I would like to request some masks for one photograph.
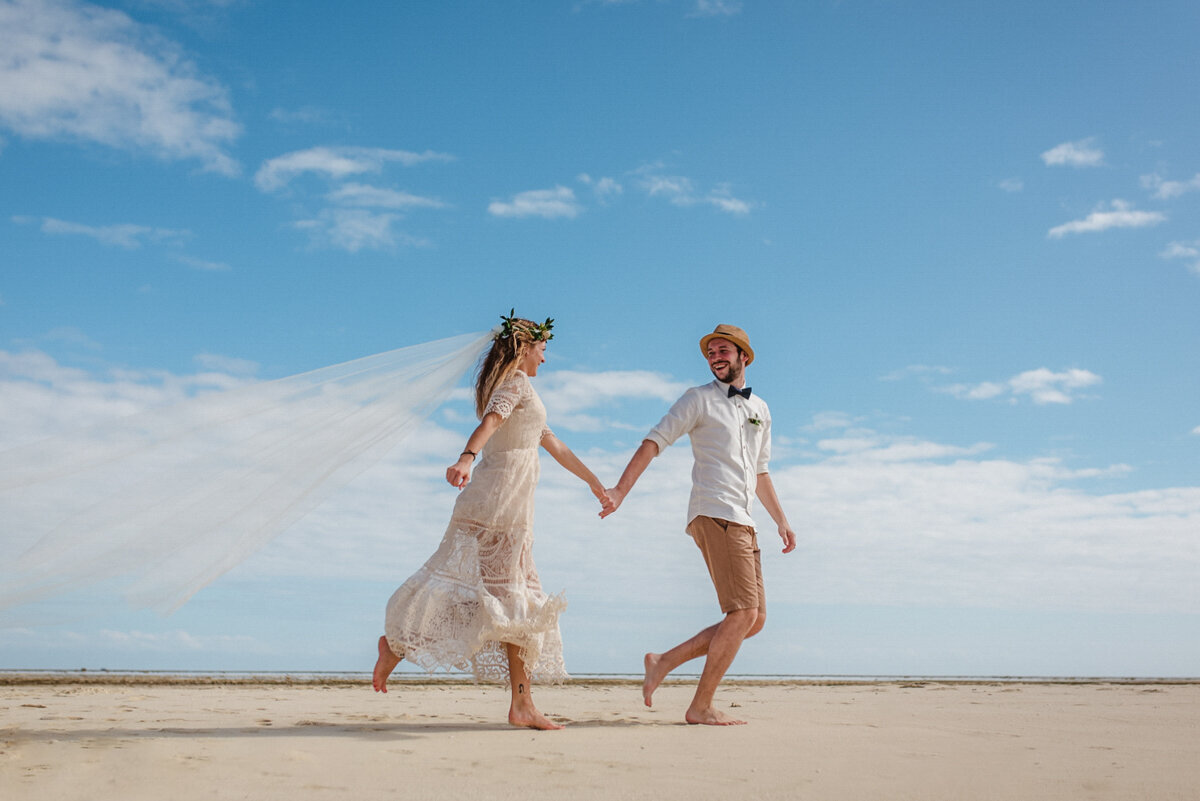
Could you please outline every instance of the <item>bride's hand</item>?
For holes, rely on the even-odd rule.
[[[598,489],[592,488],[593,493],[599,501],[601,505],[600,517],[604,517],[615,511],[615,503],[606,490],[602,488]]]
[[[464,488],[470,479],[470,462],[460,459],[460,461],[446,469],[446,480],[453,486],[460,490]]]

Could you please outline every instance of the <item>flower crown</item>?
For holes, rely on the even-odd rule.
[[[538,324],[527,323],[515,317],[515,307],[508,316],[501,315],[502,323],[500,330],[495,337],[495,342],[515,336],[518,327],[529,335],[533,342],[548,341],[553,338],[552,330],[554,321],[548,317],[544,323]]]

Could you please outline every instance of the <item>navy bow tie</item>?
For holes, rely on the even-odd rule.
[[[753,390],[749,387],[739,390],[739,389],[731,385],[728,390],[728,397],[732,398],[736,395],[739,395],[746,399],[750,398]]]

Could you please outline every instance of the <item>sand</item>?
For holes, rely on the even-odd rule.
[[[594,682],[535,688],[539,708],[569,727],[557,733],[515,729],[506,725],[507,693],[494,685],[398,682],[386,697],[372,693],[368,681],[293,684],[258,682],[127,683],[60,678],[43,684],[11,675],[0,688],[0,799],[120,799],[124,801],[183,799],[570,799],[823,799],[872,800],[1195,799],[1200,797],[1200,683],[1008,683],[888,682],[844,685],[813,683],[736,683],[721,689],[720,706],[750,721],[745,727],[692,727],[681,722],[692,685],[668,683],[658,690],[654,709],[643,708],[637,684]]]

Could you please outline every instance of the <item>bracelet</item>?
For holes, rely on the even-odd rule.
[[[473,461],[476,457],[478,453],[468,450],[464,450],[460,455],[460,457],[464,455],[470,455]]]

